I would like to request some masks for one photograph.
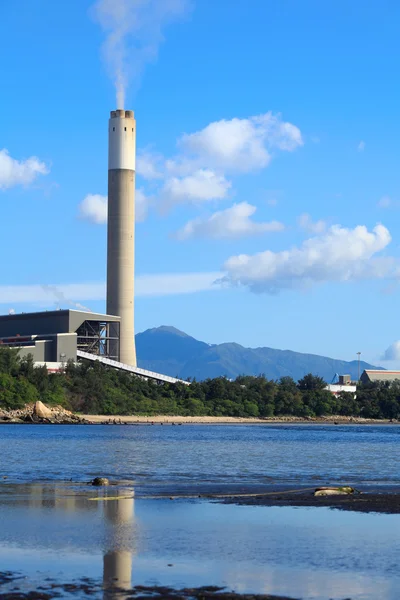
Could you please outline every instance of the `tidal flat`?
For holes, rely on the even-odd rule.
[[[105,599],[154,597],[173,598],[285,598],[309,600],[398,600],[400,585],[398,567],[400,555],[398,514],[344,510],[319,501],[317,507],[299,502],[301,498],[314,499],[310,490],[313,486],[350,483],[364,492],[359,498],[394,495],[400,480],[398,461],[399,428],[395,426],[284,427],[242,426],[154,428],[67,426],[9,426],[0,429],[0,598],[95,598]],[[112,485],[100,489],[86,484],[97,474],[109,477]]]

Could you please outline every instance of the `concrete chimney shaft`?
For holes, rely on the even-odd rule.
[[[117,110],[111,112],[109,123],[108,193],[107,284],[107,314],[121,316],[119,361],[136,367],[136,354],[134,334],[134,250],[135,228],[135,166],[136,144],[136,124],[133,111]]]

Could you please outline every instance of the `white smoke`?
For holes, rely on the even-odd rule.
[[[87,312],[92,312],[91,309],[77,302],[75,302],[66,297],[63,291],[58,288],[57,286],[53,285],[45,285],[45,284],[41,286],[43,290],[50,294],[52,294],[58,301],[63,303],[69,306],[72,306],[77,309]]]
[[[94,18],[101,26],[107,36],[102,49],[103,55],[107,68],[116,88],[117,104],[117,109],[123,109],[126,89],[132,78],[138,82],[146,64],[157,59],[158,49],[164,38],[162,31],[165,26],[183,16],[189,8],[191,0],[97,0],[92,8]]]

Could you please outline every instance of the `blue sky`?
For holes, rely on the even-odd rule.
[[[168,323],[208,342],[236,341],[246,346],[271,346],[353,360],[359,350],[365,360],[389,367],[400,367],[397,320],[400,286],[400,200],[398,158],[400,88],[397,80],[399,4],[393,1],[247,0],[163,0],[163,14],[158,14],[153,0],[145,0],[136,30],[134,0],[113,2],[127,10],[125,38],[126,108],[134,109],[137,122],[139,220],[136,226],[136,331]],[[99,312],[105,310],[106,230],[103,216],[107,190],[107,123],[109,111],[116,108],[113,66],[105,61],[104,45],[109,32],[99,24],[99,6],[90,1],[17,0],[0,6],[1,89],[0,100],[0,186],[1,220],[0,312],[25,311],[81,304]],[[144,51],[152,54],[152,60],[143,60]],[[99,0],[103,10],[110,0]],[[389,361],[381,360],[387,348]]]

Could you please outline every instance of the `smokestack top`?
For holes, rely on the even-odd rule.
[[[110,118],[128,118],[133,119],[134,117],[134,112],[135,111],[118,109],[110,112]]]

